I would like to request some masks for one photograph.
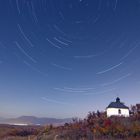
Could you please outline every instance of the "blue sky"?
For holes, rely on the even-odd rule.
[[[140,1],[138,0],[84,0],[32,0],[1,0],[0,3],[0,84],[0,116],[7,117],[14,117],[22,115],[33,115],[41,117],[45,116],[50,117],[64,118],[67,117],[84,117],[89,111],[104,110],[108,104],[118,96],[129,106],[138,103],[140,98],[140,73],[139,75],[140,67],[140,25]]]

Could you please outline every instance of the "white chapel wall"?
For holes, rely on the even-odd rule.
[[[120,108],[108,108],[107,111],[107,116],[109,117],[114,115],[121,116],[129,117],[129,109],[120,109],[121,110],[121,114],[120,115],[118,111],[119,109]]]

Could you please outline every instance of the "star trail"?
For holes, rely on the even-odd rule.
[[[139,95],[140,87],[139,85],[140,81],[140,30],[140,0],[52,0],[1,0],[0,3],[0,83],[0,116],[4,117],[9,116],[31,115],[63,118],[76,116],[83,117],[90,111],[97,110],[104,110],[110,101],[114,100],[118,96],[126,103],[130,105],[139,102],[140,94]]]

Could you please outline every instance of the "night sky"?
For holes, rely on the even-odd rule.
[[[89,111],[104,110],[110,102],[114,100],[118,96],[121,98],[122,102],[129,106],[140,102],[140,17],[140,0],[0,0],[0,116],[5,117],[14,117],[24,115],[32,115],[40,117],[54,117],[58,118],[75,117],[85,117]]]

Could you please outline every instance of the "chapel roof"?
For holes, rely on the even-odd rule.
[[[120,102],[120,98],[118,96],[116,99],[116,102],[111,102],[108,106],[107,108],[116,108],[129,109],[128,107],[123,104],[125,103]]]

